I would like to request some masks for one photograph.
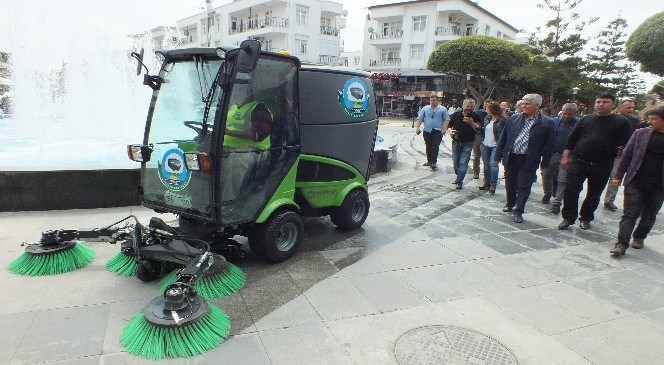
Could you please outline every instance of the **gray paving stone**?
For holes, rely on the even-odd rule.
[[[586,358],[594,364],[659,364],[664,357],[664,348],[661,344],[661,339],[664,334],[664,328],[637,316],[631,316],[555,335],[554,338]]]
[[[13,362],[20,363],[34,363],[61,360],[101,354],[110,309],[110,305],[98,305],[94,306],[65,308],[38,312],[26,333],[14,356]]]
[[[379,311],[351,282],[348,278],[332,278],[322,282],[305,292],[304,295],[308,300],[323,320],[333,320],[343,318],[379,313]]]
[[[447,301],[476,296],[495,290],[501,290],[506,286],[516,287],[516,285],[510,284],[503,281],[495,274],[473,262],[461,262],[452,264],[423,267],[405,270],[401,270],[394,272],[400,277],[417,290],[433,302]]]
[[[526,289],[520,288],[515,289],[495,292],[490,296],[490,300],[505,310],[541,331],[550,335],[589,325],[591,321],[575,314],[555,304],[550,302],[531,292]]]
[[[515,232],[498,234],[498,236],[505,238],[518,244],[537,251],[542,250],[546,250],[558,248],[558,246],[552,243],[535,236],[528,231],[518,231],[520,232]]]
[[[419,239],[407,240],[401,240],[390,245],[382,248],[374,253],[373,257],[388,269],[392,270],[423,266],[442,264],[468,260],[462,256],[428,238],[422,239],[419,235]]]
[[[304,325],[282,329],[278,329],[260,332],[260,337],[269,359],[271,365],[282,365],[303,364],[338,365],[353,364],[352,360],[341,347],[334,336],[323,323],[313,323]]]
[[[607,301],[632,313],[635,313],[652,310],[661,306],[661,300],[650,297],[616,283],[609,277],[605,276],[595,277],[580,277],[569,279],[570,284],[594,296]]]
[[[533,250],[525,246],[519,244],[513,241],[495,234],[485,234],[483,235],[479,235],[474,237],[477,241],[498,252],[504,254],[511,255],[519,253],[530,252]]]
[[[29,327],[33,321],[36,315],[36,312],[26,312],[22,313],[13,313],[0,315],[0,338],[3,338],[0,342],[0,364],[9,364],[17,348],[21,343]]]
[[[556,278],[544,272],[524,264],[521,262],[511,257],[494,257],[478,260],[477,262],[485,268],[503,278],[507,281],[512,282],[521,287],[526,287],[554,282]]]
[[[488,247],[476,239],[465,237],[457,237],[455,238],[441,238],[436,240],[437,242],[464,257],[468,259],[473,259],[490,257],[494,257],[501,254],[497,251]]]
[[[392,311],[416,306],[425,305],[431,302],[392,272],[379,273],[347,277],[375,307],[382,312]]]
[[[261,331],[280,328],[286,328],[311,323],[322,322],[321,318],[305,296],[298,296],[296,298],[266,315],[255,323],[256,331]]]

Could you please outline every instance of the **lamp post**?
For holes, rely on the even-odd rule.
[[[577,86],[573,88],[572,87],[573,97],[573,98],[576,103],[577,99],[577,95],[580,90],[581,89]]]

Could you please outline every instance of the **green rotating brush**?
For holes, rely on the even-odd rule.
[[[92,261],[95,256],[95,252],[91,249],[73,240],[75,231],[58,230],[43,232],[41,240],[37,243],[26,245],[25,252],[8,265],[8,270],[14,274],[30,276],[39,276],[60,274],[75,270],[85,266]]]
[[[230,295],[240,290],[245,285],[245,273],[237,266],[227,261],[220,255],[214,255],[214,260],[211,266],[202,278],[195,283],[194,287],[198,294],[207,299],[215,299]],[[179,275],[178,271],[174,270],[165,276],[161,281],[159,285],[161,290],[165,290],[170,285],[176,282]]]
[[[202,297],[197,295],[194,289],[186,283],[177,282],[166,289],[163,297],[158,297],[153,300],[127,324],[120,336],[120,343],[129,354],[155,360],[170,358],[181,358],[197,356],[218,346],[228,337],[231,327],[229,318],[222,310],[213,305],[209,305]]]

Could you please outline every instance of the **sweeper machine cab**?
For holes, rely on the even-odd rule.
[[[378,123],[371,80],[368,73],[350,70],[301,65],[297,58],[282,54],[260,51],[259,41],[247,40],[237,49],[195,48],[156,52],[163,61],[158,76],[145,75],[144,83],[154,89],[142,144],[128,146],[130,159],[141,162],[143,205],[159,212],[176,213],[179,218],[178,232],[208,242],[213,250],[227,257],[237,254],[239,246],[231,238],[237,235],[246,236],[251,250],[265,259],[275,262],[286,260],[296,252],[301,242],[303,228],[302,217],[329,215],[333,223],[342,229],[355,229],[363,224],[369,211],[367,182]],[[152,256],[145,247],[143,257],[152,257],[144,261],[169,261],[168,256],[177,254],[178,249],[153,248],[160,254]],[[142,66],[141,54],[134,54],[139,61],[139,73]],[[151,266],[147,271],[158,272]]]

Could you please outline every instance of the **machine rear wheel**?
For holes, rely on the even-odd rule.
[[[140,280],[144,282],[149,282],[154,280],[158,277],[161,272],[161,265],[159,261],[145,260],[147,261],[142,261],[138,263],[135,271],[136,277]]]
[[[256,254],[267,260],[274,262],[282,262],[293,256],[297,251],[301,242],[301,237],[303,230],[303,225],[301,217],[297,213],[290,211],[284,211],[273,214],[265,223],[255,225],[249,237],[249,245]]]
[[[368,195],[364,190],[358,189],[350,192],[346,197],[340,207],[336,208],[331,212],[330,217],[333,223],[341,229],[346,230],[350,230],[358,228],[364,223],[368,215],[370,206],[369,202]]]

